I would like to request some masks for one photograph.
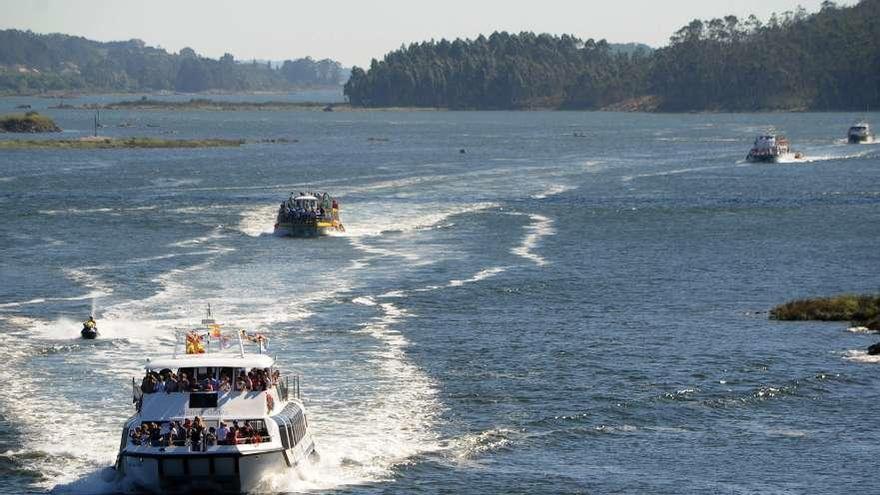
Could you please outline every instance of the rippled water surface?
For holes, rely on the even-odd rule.
[[[286,368],[300,370],[321,462],[272,483],[277,492],[334,491],[345,493],[877,493],[876,462],[880,458],[877,363],[860,351],[878,338],[848,331],[844,323],[773,323],[765,312],[775,304],[796,297],[877,290],[880,271],[880,145],[845,146],[840,140],[855,114],[667,115],[544,112],[104,112],[102,134],[297,139],[287,144],[250,144],[234,149],[68,151],[0,151],[0,492],[114,493],[121,487],[104,481],[114,460],[122,421],[131,414],[130,383],[146,356],[171,352],[172,330],[198,321],[208,301],[220,320],[271,334],[270,346]],[[288,193],[312,187],[340,196],[347,233],[315,240],[279,239],[270,235],[276,206]],[[791,164],[755,165],[742,162],[753,137],[770,126],[784,130],[808,159]],[[90,133],[92,112],[48,110],[71,138]],[[79,322],[92,310],[104,335],[93,343],[78,340]],[[23,100],[0,100],[9,109]]]

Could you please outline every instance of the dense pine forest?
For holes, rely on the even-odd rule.
[[[147,46],[140,40],[104,43],[62,34],[40,35],[28,31],[0,30],[0,94],[32,94],[50,91],[172,91],[195,92],[212,90],[233,91],[281,90],[305,86],[335,86],[341,84],[347,75],[339,63],[328,59],[316,61],[310,58],[284,61],[280,66],[273,66],[267,62],[237,61],[229,53],[218,59],[203,58],[190,48],[184,48],[178,53],[169,53],[163,49]]]
[[[344,92],[353,105],[371,107],[408,106],[465,109],[517,109],[540,108],[581,109],[618,108],[673,111],[824,110],[861,110],[880,107],[880,0],[862,0],[852,7],[840,7],[827,0],[818,12],[810,14],[802,9],[773,16],[765,22],[751,16],[745,21],[732,16],[704,21],[696,20],[674,33],[668,46],[652,51],[641,49],[618,50],[604,41],[583,40],[567,35],[498,32],[471,40],[437,41],[410,44],[373,61],[367,70],[354,67]]]

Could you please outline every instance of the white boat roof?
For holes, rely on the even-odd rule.
[[[317,201],[318,199],[317,197],[308,195],[303,195],[305,196],[299,196],[294,198],[294,200],[313,200]]]
[[[144,367],[148,370],[175,369],[184,368],[207,367],[262,368],[268,368],[273,367],[275,360],[267,354],[243,354],[245,355],[226,353],[216,353],[214,354],[189,354],[176,357],[168,357],[160,358],[148,361]]]

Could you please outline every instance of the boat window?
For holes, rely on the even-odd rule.
[[[192,408],[216,408],[218,401],[218,394],[215,392],[190,392],[189,407]]]
[[[290,426],[288,422],[286,417],[282,416],[277,416],[273,418],[277,424],[279,429],[279,433],[281,442],[284,449],[289,449],[293,445],[292,440],[290,433]]]

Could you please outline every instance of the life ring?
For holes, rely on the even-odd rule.
[[[271,394],[267,393],[266,398],[267,412],[271,413],[274,408],[274,399]]]

